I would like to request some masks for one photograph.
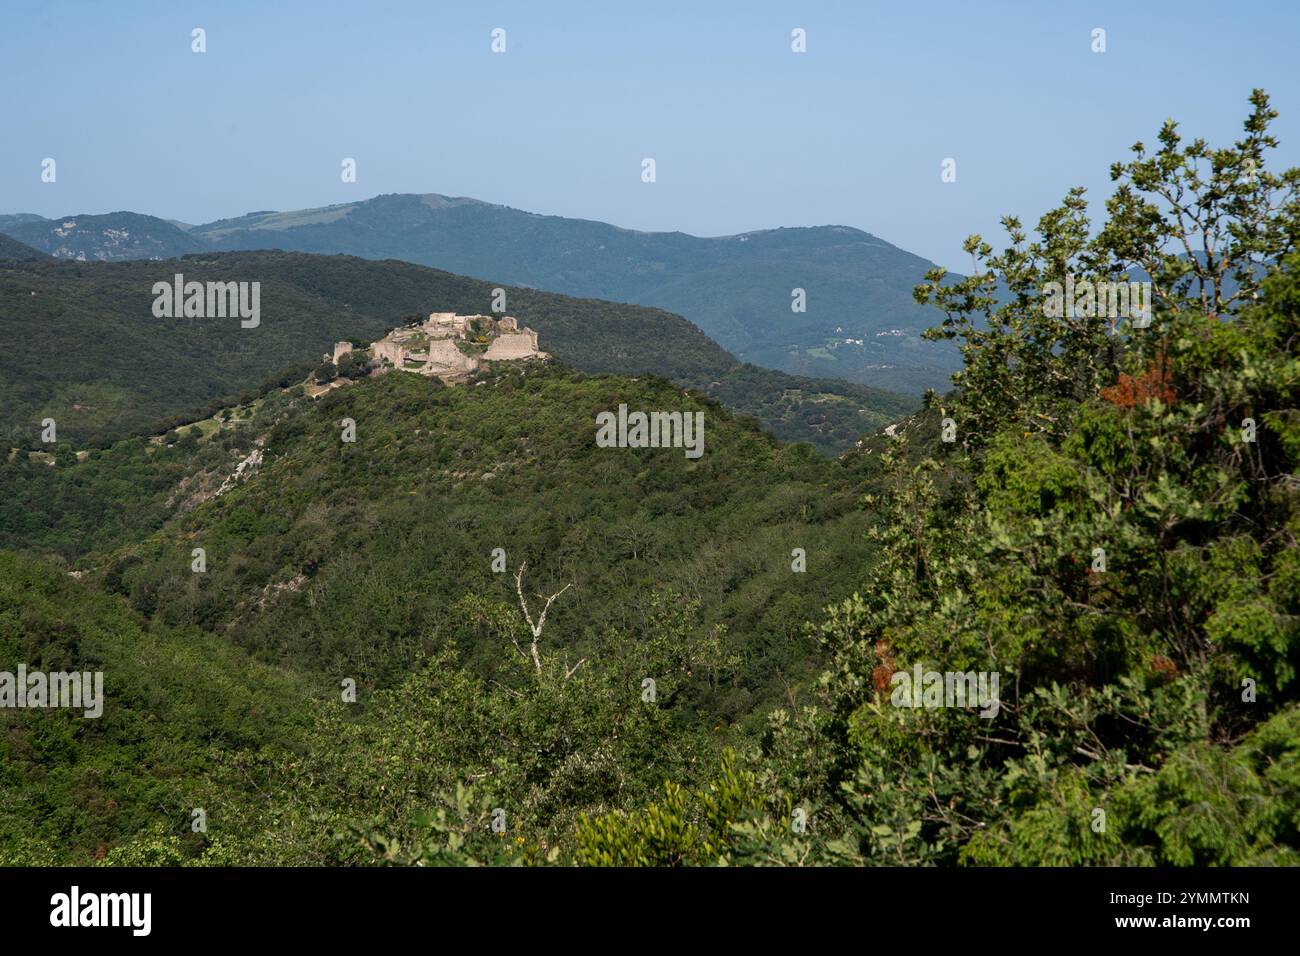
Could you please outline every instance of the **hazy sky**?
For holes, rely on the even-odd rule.
[[[5,1],[0,37],[0,74],[5,92],[0,149],[0,210],[56,216],[127,209],[196,223],[256,210],[318,206],[399,191],[464,195],[536,212],[602,220],[632,228],[720,235],[783,225],[850,224],[959,271],[968,265],[959,244],[972,231],[1001,239],[998,218],[1011,211],[1032,222],[1077,183],[1098,201],[1109,192],[1108,166],[1140,138],[1150,144],[1165,117],[1178,118],[1186,133],[1227,143],[1239,133],[1250,88],[1261,85],[1273,95],[1282,162],[1300,164],[1300,2],[955,2],[737,3],[492,2],[27,2]],[[342,183],[339,163],[356,158],[358,182]],[[806,29],[807,53],[791,52],[791,29]],[[57,160],[57,183],[41,183],[41,161]],[[957,159],[957,182],[941,183],[940,163]],[[190,51],[194,27],[206,29],[207,53]],[[640,181],[644,157],[657,161],[657,183]],[[506,30],[506,53],[491,53],[491,30]],[[1106,30],[1106,53],[1091,52],[1096,27]]]

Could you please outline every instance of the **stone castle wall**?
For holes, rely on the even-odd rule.
[[[539,356],[537,333],[526,327],[523,331],[503,333],[491,342],[483,357],[484,361],[516,360]]]
[[[424,354],[425,366],[421,371],[425,374],[443,376],[457,376],[467,374],[478,367],[478,361],[472,357],[461,352],[454,343],[447,339],[430,340],[428,351]]]
[[[407,348],[395,342],[384,340],[380,340],[372,345],[374,360],[378,362],[385,359],[398,369],[404,368],[407,354]]]

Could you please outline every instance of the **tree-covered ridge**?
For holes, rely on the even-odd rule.
[[[344,254],[375,260],[394,259],[517,286],[659,308],[686,316],[709,336],[745,361],[793,374],[840,379],[915,395],[930,387],[944,387],[957,363],[953,349],[921,340],[930,316],[912,301],[911,290],[933,264],[864,231],[840,225],[770,229],[723,237],[637,231],[594,221],[537,214],[476,200],[429,194],[392,194],[316,209],[257,213],[186,228],[151,216],[122,212],[99,216],[73,216],[0,225],[15,238],[60,257],[112,261],[226,251],[275,249],[327,255]],[[794,289],[805,291],[806,310],[791,309]]]
[[[0,425],[12,446],[39,448],[42,419],[55,418],[62,441],[102,444],[124,435],[208,415],[244,393],[299,380],[339,339],[371,340],[407,318],[433,311],[490,312],[495,285],[406,263],[270,252],[193,255],[175,261],[94,263],[10,262],[0,265],[0,400],[4,409]],[[908,410],[910,399],[863,386],[799,378],[742,364],[684,319],[658,310],[511,288],[506,289],[507,310],[540,333],[542,347],[563,362],[591,372],[655,373],[718,396],[734,409],[758,417],[785,440],[809,440],[828,453],[845,449],[862,433],[881,427]],[[171,282],[178,271],[190,282],[260,282],[261,323],[244,329],[237,319],[156,318],[152,313],[154,282]]]
[[[707,608],[701,619],[733,630],[729,643],[746,657],[745,679],[714,687],[712,707],[729,720],[745,717],[781,671],[793,680],[809,666],[808,647],[797,640],[804,620],[854,579],[866,525],[855,484],[870,463],[848,469],[801,446],[781,446],[708,400],[659,379],[583,376],[560,368],[500,370],[465,387],[447,388],[420,378],[392,374],[363,380],[312,400],[296,388],[263,405],[247,427],[233,426],[200,441],[181,431],[170,448],[133,441],[79,463],[13,462],[4,473],[11,546],[26,537],[77,562],[151,618],[200,625],[275,661],[392,684],[420,652],[433,652],[441,635],[456,635],[471,662],[499,663],[491,616],[516,606],[513,572],[526,559],[531,587],[570,582],[574,588],[550,613],[553,641],[579,658],[617,631],[636,631],[651,591],[672,591]],[[703,412],[705,455],[692,461],[679,448],[625,449],[596,447],[596,414],[619,406]],[[95,535],[96,510],[76,509],[77,495],[100,506],[116,490],[127,513],[146,515],[160,531],[140,541],[138,524],[111,535]],[[261,462],[254,475],[212,498],[240,461],[256,450]],[[208,573],[192,575],[188,554],[197,545],[207,550]],[[491,573],[490,557],[494,547],[506,550],[509,573]],[[792,549],[814,555],[805,573],[791,572]],[[113,554],[85,556],[86,531]],[[341,442],[343,420],[356,422],[356,442]]]
[[[64,216],[53,220],[30,216],[0,217],[0,229],[15,239],[54,257],[84,261],[103,261],[133,259],[168,259],[209,248],[206,243],[190,236],[176,224],[152,216],[126,211],[105,214]]]
[[[0,259],[11,259],[22,260],[47,258],[46,254],[6,235],[0,233]]]
[[[313,401],[297,386],[153,441],[130,439],[84,457],[15,457],[0,466],[0,543],[58,555],[124,594],[149,616],[190,621],[299,664],[357,667],[357,642],[395,640],[367,658],[359,674],[391,681],[440,628],[454,633],[466,591],[488,586],[496,603],[514,606],[512,578],[487,571],[494,546],[529,564],[529,580],[573,581],[574,589],[551,616],[560,642],[581,645],[641,620],[640,597],[657,587],[672,589],[709,607],[705,619],[732,627],[760,683],[807,670],[808,647],[797,642],[803,621],[853,580],[867,519],[857,507],[858,489],[872,462],[844,466],[815,455],[805,446],[782,446],[704,397],[650,376],[635,380],[532,367],[494,371],[461,388],[394,374],[361,380]],[[694,462],[680,449],[606,449],[595,446],[596,413],[619,407],[697,410],[705,416],[704,458]],[[728,720],[746,716],[763,691],[750,679],[718,693]],[[186,556],[200,538],[210,557],[208,576],[197,582]],[[319,587],[340,602],[329,614],[306,614]],[[804,573],[791,572],[791,551],[798,546],[812,556]],[[357,442],[340,442],[342,420],[357,422]],[[261,463],[235,482],[238,465],[255,453]],[[487,658],[492,650],[475,647],[470,656]]]

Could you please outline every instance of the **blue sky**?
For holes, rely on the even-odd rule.
[[[1172,115],[1188,134],[1225,142],[1237,137],[1251,87],[1264,86],[1282,114],[1276,125],[1284,165],[1300,164],[1300,72],[1295,65],[1300,3],[1262,2],[1239,8],[1211,2],[1066,2],[626,3],[252,2],[120,2],[8,3],[0,36],[0,71],[7,93],[0,144],[0,210],[53,216],[127,209],[196,223],[256,210],[318,206],[399,191],[465,195],[541,213],[597,219],[632,228],[721,235],[769,227],[836,223],[855,226],[956,270],[968,265],[959,245],[971,231],[1000,239],[999,217],[1010,212],[1032,222],[1074,185],[1085,185],[1096,203],[1109,192],[1108,166]],[[58,182],[41,183],[40,163],[47,156],[58,160]],[[358,160],[358,182],[340,182],[342,158]],[[806,29],[808,53],[791,53],[790,32]],[[207,53],[191,53],[192,28],[207,30]],[[957,182],[941,183],[940,162],[957,159]],[[490,52],[490,32],[506,29],[507,53]],[[642,158],[656,159],[657,183],[641,182]],[[1107,52],[1091,52],[1091,31],[1106,29]]]

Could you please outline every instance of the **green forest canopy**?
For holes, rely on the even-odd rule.
[[[229,427],[152,446],[136,438],[91,458],[5,464],[5,498],[63,500],[70,516],[39,532],[5,511],[7,540],[33,553],[0,555],[0,662],[105,668],[115,704],[98,723],[59,712],[4,712],[0,849],[4,862],[150,863],[1247,865],[1300,863],[1300,501],[1300,170],[1269,171],[1271,108],[1258,91],[1241,139],[1225,149],[1182,140],[1174,123],[1112,170],[1117,188],[1097,229],[1078,190],[1028,232],[1012,217],[1003,252],[972,236],[975,274],[954,284],[935,272],[916,293],[945,313],[933,334],[955,340],[965,356],[960,386],[900,428],[834,463],[786,446],[668,382],[537,368],[451,391],[408,375],[363,379],[311,404],[292,388],[237,411]],[[698,464],[671,449],[595,456],[588,415],[621,399],[704,409],[713,443]],[[1149,327],[1101,316],[1046,317],[1039,293],[1052,280],[1118,278],[1138,269],[1152,281],[1156,308]],[[921,669],[1000,675],[1000,706],[990,719],[966,707],[897,706],[896,674]],[[527,556],[529,597],[558,593],[534,662],[509,575],[492,575],[486,543],[510,532],[510,565]],[[231,492],[203,497],[245,447],[243,435],[265,437],[263,465]],[[75,531],[103,501],[139,509],[78,544]],[[1183,255],[1193,227],[1163,197],[1179,196],[1210,256]],[[792,570],[790,549],[809,539],[807,578]],[[194,575],[189,556],[202,542],[212,570]],[[343,417],[357,421],[355,446],[336,440]],[[357,673],[355,704],[338,688]],[[450,551],[450,580],[433,572]]]

